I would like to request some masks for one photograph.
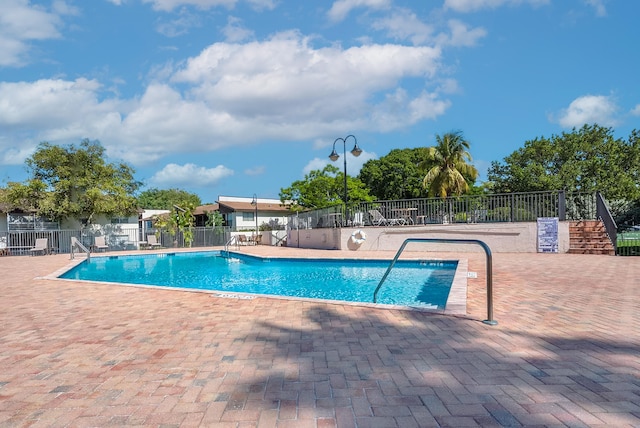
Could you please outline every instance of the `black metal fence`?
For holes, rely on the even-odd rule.
[[[37,239],[46,237],[49,253],[60,253],[67,254],[71,252],[71,237],[75,238],[86,247],[93,250],[95,246],[95,236],[104,236],[109,251],[130,250],[145,248],[147,237],[141,235],[141,230],[137,228],[130,228],[120,227],[116,230],[27,230],[0,232],[0,255],[24,255],[31,254]],[[191,247],[223,246],[232,232],[228,227],[198,227],[192,229],[193,237]],[[158,241],[164,248],[184,247],[186,243],[182,233],[173,234],[165,230],[149,230],[146,235],[154,235],[158,237]]]
[[[402,225],[425,224],[514,222],[534,221],[541,217],[557,217],[561,220],[597,219],[596,193],[570,193],[562,191],[555,192],[543,192],[478,195],[444,198],[428,198],[366,202],[351,204],[347,207],[343,205],[300,213],[289,216],[288,223],[290,229],[353,226]]]
[[[616,254],[623,256],[640,256],[640,230],[636,231],[629,231],[620,233],[617,235],[616,246]]]
[[[459,223],[526,222],[542,217],[557,217],[561,220],[589,220],[603,218],[609,235],[621,254],[640,252],[640,235],[616,235],[616,227],[603,198],[597,193],[577,193],[560,191],[479,195],[444,198],[425,198],[405,200],[393,200],[355,203],[348,206],[341,205],[289,215],[287,222],[288,230],[341,227],[417,225]],[[143,248],[147,239],[139,228],[127,228],[119,226],[97,230],[19,230],[0,233],[0,254],[30,254],[37,238],[47,238],[50,251],[56,253],[70,253],[71,237],[76,237],[87,249],[95,246],[95,236],[104,236],[109,250],[129,250]],[[192,229],[193,237],[191,247],[224,246],[235,229],[227,227],[197,227]],[[161,246],[167,248],[186,247],[186,240],[182,233],[151,229],[144,233],[156,235]]]

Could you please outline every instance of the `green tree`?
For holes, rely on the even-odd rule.
[[[410,199],[428,196],[423,186],[423,173],[418,166],[425,157],[426,148],[415,148],[413,149],[394,149],[385,156],[380,158],[367,161],[363,166],[359,175],[360,180],[370,189],[370,193],[378,200]]]
[[[172,210],[174,205],[178,205],[182,203],[190,203],[196,206],[201,205],[201,200],[198,195],[179,189],[163,189],[151,188],[140,193],[137,198],[138,204],[139,207],[147,209],[163,209]]]
[[[304,179],[293,182],[291,186],[286,188],[281,188],[279,195],[282,203],[290,207],[291,210],[298,211],[308,209],[317,209],[344,203],[343,199],[344,187],[344,175],[338,168],[332,165],[327,165],[324,169],[311,171],[310,173],[305,175]],[[348,196],[350,203],[373,200],[364,184],[358,179],[347,176],[347,186]]]
[[[134,171],[131,167],[123,163],[106,163],[105,158],[105,149],[96,141],[92,142],[85,139],[78,145],[58,146],[45,142],[41,143],[35,152],[25,163],[32,177],[25,183],[10,183],[7,192],[8,202],[12,205],[29,209],[38,214],[58,221],[67,218],[76,218],[91,223],[97,213],[109,216],[128,215],[137,211],[136,199],[132,196],[140,185],[133,177]]]
[[[6,204],[10,210],[18,209],[27,212],[41,212],[41,208],[45,206],[47,202],[47,197],[46,186],[42,181],[36,180],[29,180],[25,183],[9,182],[6,188],[2,190],[0,200]]]
[[[429,196],[438,196],[442,198],[452,195],[459,195],[469,192],[469,182],[474,183],[478,175],[476,168],[467,162],[471,162],[471,157],[469,151],[470,143],[464,139],[463,135],[459,130],[441,135],[436,135],[436,146],[426,148],[425,158],[420,165],[426,173],[423,180],[423,187],[428,190]]]
[[[582,191],[587,192],[600,191],[608,200],[640,200],[640,140],[637,130],[633,131],[628,141],[614,138],[612,129],[595,125],[584,125],[581,129],[546,138],[542,137],[526,142],[524,146],[506,157],[502,162],[493,162],[488,172],[488,180],[493,191],[498,193],[555,190]]]
[[[204,213],[206,216],[205,226],[208,227],[213,227],[213,228],[222,226],[224,221],[224,219],[222,215],[219,211],[206,211],[205,209]]]
[[[180,232],[184,240],[184,245],[190,248],[193,241],[193,229],[195,222],[195,218],[193,214],[195,209],[195,205],[187,201],[183,201],[173,206],[170,213],[160,215],[155,218],[154,226],[158,229],[166,230],[174,239],[174,246],[178,247],[177,237],[177,233]]]

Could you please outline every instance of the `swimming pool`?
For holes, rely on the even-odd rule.
[[[157,286],[188,289],[208,290],[223,293],[245,293],[368,303],[372,302],[373,293],[389,264],[389,260],[265,258],[232,253],[230,258],[223,257],[220,251],[202,251],[138,255],[91,257],[58,277],[68,279]],[[435,309],[445,308],[458,263],[454,261],[399,260],[385,282],[378,296],[378,303],[384,304]]]

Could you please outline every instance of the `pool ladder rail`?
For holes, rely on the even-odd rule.
[[[492,275],[492,254],[488,245],[484,242],[480,240],[470,239],[424,238],[408,238],[403,243],[396,254],[375,290],[373,297],[373,303],[377,303],[377,295],[384,282],[408,243],[413,242],[448,243],[473,244],[480,245],[486,253],[487,298],[487,319],[481,322],[493,326],[499,323],[493,319],[493,298]]]
[[[77,249],[86,253],[87,259],[88,260],[90,260],[91,256],[90,250],[86,247],[75,237],[71,237],[71,244],[70,259],[74,259],[75,258],[75,254],[74,249]]]
[[[233,244],[234,242],[236,246],[238,249],[239,243],[237,237],[237,235],[232,235],[225,244],[224,249],[224,253],[221,255],[224,257],[229,258],[229,246]]]

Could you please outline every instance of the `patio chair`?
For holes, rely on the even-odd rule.
[[[370,215],[371,223],[375,226],[388,225],[389,221],[376,209],[373,209],[368,211],[369,215]]]
[[[94,244],[91,249],[97,252],[98,251],[105,251],[110,247],[106,244],[105,240],[105,236],[96,236],[94,240]]]
[[[161,245],[157,240],[157,239],[155,235],[148,235],[147,238],[147,246],[152,249],[155,248],[159,248],[162,246]]]
[[[10,255],[9,250],[7,243],[7,238],[6,236],[2,236],[1,238],[0,236],[0,256]]]
[[[355,227],[362,226],[364,226],[364,213],[360,212],[356,212],[355,214],[354,212],[352,223],[351,225]]]
[[[243,245],[245,246],[249,244],[249,242],[245,234],[240,234],[236,236],[236,241],[238,245]]]
[[[383,216],[377,209],[368,210],[371,218],[371,221],[374,226],[387,225],[402,225],[406,224],[406,220],[403,218],[396,218],[388,219]]]
[[[46,254],[48,251],[48,238],[37,238],[34,247],[30,249],[31,256],[38,253],[42,253],[42,255]]]

